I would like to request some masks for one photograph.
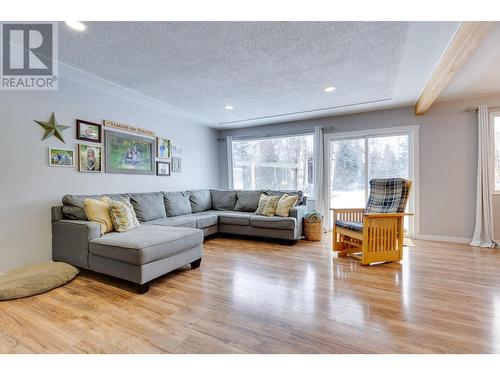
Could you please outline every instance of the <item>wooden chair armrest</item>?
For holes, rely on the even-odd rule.
[[[364,217],[373,218],[385,218],[396,217],[413,216],[413,213],[364,213],[363,215]]]
[[[336,212],[341,213],[360,212],[364,212],[365,210],[365,208],[330,208],[330,210]]]
[[[341,220],[358,222],[362,222],[363,220],[363,216],[362,216],[365,210],[364,208],[342,208],[338,209],[334,208],[330,208],[330,209],[333,213],[333,217],[334,225],[336,220]]]

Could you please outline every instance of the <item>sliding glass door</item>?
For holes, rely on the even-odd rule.
[[[414,180],[415,176],[415,162],[414,131],[399,131],[395,132],[383,132],[368,134],[357,133],[349,135],[329,135],[326,139],[328,150],[328,167],[329,173],[328,184],[329,202],[331,208],[354,208],[365,207],[369,191],[369,181],[374,178],[384,178],[399,177]],[[414,232],[413,220],[405,218],[405,229],[410,236]],[[409,203],[409,208],[413,211],[414,204],[413,193]]]
[[[356,139],[336,140],[330,140],[329,150],[330,160],[329,176],[330,186],[330,207],[335,208],[349,208],[364,207],[366,196],[365,159],[365,141],[361,138]]]

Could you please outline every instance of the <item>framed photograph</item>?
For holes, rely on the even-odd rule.
[[[167,159],[171,157],[170,148],[170,140],[158,137],[156,138],[157,154],[157,158],[163,159]]]
[[[105,147],[106,157],[105,172],[110,173],[136,174],[151,175],[155,175],[155,139],[141,136],[107,130],[105,130]]]
[[[102,143],[102,128],[100,124],[90,122],[78,119],[76,121],[76,133],[77,131],[76,137],[77,139],[86,141],[91,142]]]
[[[58,167],[74,167],[74,150],[69,149],[55,148],[49,148],[49,166]]]
[[[172,172],[179,173],[181,172],[181,158],[175,157],[173,157],[171,162],[172,164]]]
[[[181,147],[177,145],[171,144],[171,157],[181,158]]]
[[[171,174],[171,162],[157,161],[157,176],[170,176]]]
[[[102,170],[102,149],[100,146],[96,146],[79,144],[78,147],[79,169],[80,172],[87,172],[100,173]]]

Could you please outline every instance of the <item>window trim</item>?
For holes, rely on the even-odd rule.
[[[233,142],[243,141],[247,141],[249,142],[253,141],[266,140],[297,137],[302,136],[313,136],[313,155],[312,153],[313,161],[313,186],[314,184],[314,178],[316,162],[315,147],[314,136],[315,138],[315,132],[310,130],[305,130],[303,131],[271,134],[250,136],[232,137],[229,140],[229,136],[227,142],[231,144],[227,146],[228,158],[228,177],[230,178],[229,185],[229,189],[234,189],[234,179],[233,172],[234,164]],[[314,188],[312,195],[307,196],[308,200],[314,200]]]
[[[412,178],[412,189],[413,193],[410,198],[408,209],[415,214],[409,217],[410,223],[410,233],[413,238],[420,235],[420,206],[419,171],[420,167],[419,152],[419,135],[420,125],[409,125],[411,126],[392,127],[348,132],[330,133],[324,135],[324,146],[326,163],[324,168],[327,174],[330,170],[330,140],[344,140],[348,139],[365,138],[365,143],[368,138],[387,136],[406,135],[410,135],[409,140],[410,159],[409,171]],[[329,206],[331,200],[330,195],[329,176],[322,182],[326,193],[326,198]],[[367,171],[368,165],[365,161],[365,170]],[[330,215],[327,221],[331,221]],[[368,175],[364,177],[368,180]],[[365,193],[368,194],[368,188]],[[364,156],[367,157],[367,152]]]
[[[491,195],[500,195],[500,190],[496,190],[496,183],[495,179],[496,173],[495,161],[496,157],[495,129],[495,118],[500,118],[500,111],[490,111],[489,116],[489,125],[491,129],[491,133],[493,133],[493,137],[491,137],[491,142],[492,142],[491,146],[490,161],[491,171],[493,171],[490,183],[491,189]]]

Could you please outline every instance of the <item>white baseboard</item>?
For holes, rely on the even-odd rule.
[[[438,236],[434,235],[415,235],[414,238],[418,240],[436,241],[441,242],[446,242],[459,243],[468,244],[470,243],[472,239],[463,237]]]

